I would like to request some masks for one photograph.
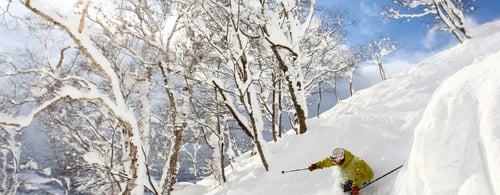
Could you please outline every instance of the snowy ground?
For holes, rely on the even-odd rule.
[[[237,195],[276,194],[298,195],[307,194],[342,194],[337,187],[336,168],[325,169],[312,172],[305,171],[282,174],[282,170],[302,168],[327,156],[334,147],[344,147],[364,159],[373,167],[376,177],[404,163],[402,169],[362,190],[361,194],[385,195],[390,194],[440,194],[459,195],[480,194],[485,195],[500,194],[500,20],[472,29],[474,39],[430,57],[406,72],[392,77],[386,81],[367,89],[358,92],[351,98],[342,102],[316,119],[308,120],[309,133],[302,135],[288,135],[277,143],[269,143],[265,145],[266,155],[271,171],[265,172],[257,156],[251,157],[245,155],[239,158],[238,162],[227,168],[229,182],[219,185],[210,177],[196,184],[179,183],[173,194],[180,195],[221,194]]]

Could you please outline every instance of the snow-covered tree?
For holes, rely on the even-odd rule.
[[[18,188],[20,184],[18,176],[18,173],[20,169],[20,163],[19,159],[21,151],[19,141],[16,140],[17,133],[10,130],[2,127],[0,130],[0,139],[1,143],[0,148],[0,193],[11,194],[16,194]]]
[[[29,96],[35,96],[38,103],[27,117],[16,116],[20,106],[9,107],[5,105],[2,110],[1,126],[10,134],[2,137],[16,137],[30,121],[46,112],[46,124],[58,130],[51,133],[60,146],[68,151],[76,151],[74,159],[85,159],[84,157],[99,157],[103,159],[90,158],[86,161],[78,162],[79,171],[89,171],[106,170],[105,174],[96,174],[87,181],[80,180],[80,183],[113,186],[117,183],[116,192],[142,192],[145,185],[149,191],[161,194],[170,193],[177,179],[183,135],[186,129],[197,128],[201,122],[191,114],[191,109],[195,108],[193,99],[195,83],[202,79],[196,77],[198,60],[203,57],[204,48],[193,49],[195,42],[185,42],[190,39],[189,29],[179,24],[183,16],[169,8],[170,3],[163,1],[150,1],[146,3],[132,0],[114,4],[110,2],[99,2],[83,1],[74,9],[77,13],[60,13],[36,2],[12,2],[16,6],[23,5],[40,19],[31,16],[29,27],[36,32],[46,27],[48,32],[38,37],[61,38],[55,43],[51,40],[43,41],[38,45],[46,46],[37,53],[47,53],[47,57],[29,54],[31,67],[24,66],[22,62],[12,63],[12,70],[8,69],[4,77],[10,78],[21,77],[35,77],[25,85],[35,94],[23,93],[28,102],[33,102]],[[2,151],[16,161],[4,163],[6,170],[17,164],[20,150],[10,153],[6,149]],[[183,2],[175,5],[183,14],[193,3]],[[20,95],[14,93],[19,100],[14,100],[4,96],[8,102],[17,102],[24,101]],[[94,183],[107,175],[110,180]],[[1,148],[12,150],[18,148],[10,145]],[[84,192],[87,185],[80,185],[79,191]],[[159,183],[153,179],[153,174],[160,179]],[[103,121],[112,121],[109,125],[103,125]],[[153,166],[159,171],[151,170]],[[70,112],[75,115],[65,115]],[[70,142],[82,143],[76,145]]]
[[[62,114],[60,126],[72,127],[82,121],[81,117],[71,121],[63,114],[72,111],[71,107],[63,106],[71,102],[78,104],[92,104],[103,109],[101,115],[81,112],[88,109],[89,105],[78,106],[77,114],[82,113],[88,124],[74,129],[79,131],[61,132],[71,135],[78,135],[87,129],[96,131],[73,138],[74,142],[80,140],[83,145],[74,147],[79,150],[88,164],[97,164],[96,171],[101,169],[97,167],[107,167],[108,173],[117,178],[118,192],[143,193],[145,185],[150,191],[159,193],[160,189],[153,179],[148,167],[149,143],[151,136],[150,125],[152,117],[149,100],[154,81],[153,70],[159,64],[156,55],[160,52],[147,52],[153,43],[164,43],[161,34],[155,34],[165,29],[152,22],[160,20],[164,26],[168,20],[164,20],[165,14],[169,13],[169,9],[164,9],[164,14],[156,14],[154,8],[163,8],[160,3],[151,1],[148,5],[133,1],[120,3],[121,11],[103,11],[104,8],[116,8],[112,6],[97,6],[90,1],[82,1],[74,10],[67,12],[60,12],[49,6],[30,0],[12,3],[16,5],[22,5],[29,11],[38,17],[28,21],[33,23],[28,24],[33,31],[48,29],[40,38],[55,39],[42,43],[46,54],[39,59],[34,57],[29,67],[20,62],[14,64],[14,73],[7,76],[13,77],[25,74],[33,77],[34,83],[28,97],[33,96],[36,101],[29,105],[27,114],[15,115],[1,111],[8,116],[2,118],[0,123],[3,129],[13,129],[10,131],[20,131],[36,117],[52,108]],[[110,126],[98,128],[99,116],[116,121],[115,128],[120,131],[117,140],[113,133],[105,133]],[[117,158],[99,143],[107,143],[108,148],[114,149],[114,145],[118,145],[121,151],[115,151],[122,156]],[[183,122],[175,123],[165,130],[183,128]],[[176,146],[175,141],[179,140],[183,133],[176,133],[172,146]],[[163,174],[175,175],[177,169],[175,165],[171,170]],[[177,162],[175,151],[168,154],[173,156],[171,161]],[[128,14],[127,17],[116,19],[121,14]],[[168,186],[175,184],[175,176],[173,182],[169,179]],[[82,147],[89,144],[93,147]],[[149,23],[142,23],[147,19]],[[165,163],[167,167],[173,165]],[[153,15],[159,20],[154,20]]]
[[[358,49],[348,51],[345,55],[350,56],[352,57],[347,58],[346,62],[347,66],[344,68],[345,74],[341,74],[337,76],[339,76],[339,80],[343,79],[347,79],[347,80],[349,84],[349,94],[351,98],[354,93],[353,84],[353,79],[355,72],[361,63],[366,60],[365,56],[363,53],[362,48],[356,48]]]
[[[381,38],[380,39],[380,40],[373,41],[364,46],[363,49],[364,55],[366,55],[366,59],[369,60],[373,61],[378,67],[380,76],[382,80],[386,80],[387,79],[385,69],[384,71],[383,62],[384,58],[388,55],[397,50],[397,46],[396,45],[392,40],[390,36],[385,36]]]
[[[263,10],[270,10],[263,13],[263,16],[271,19],[262,24],[262,29],[263,35],[270,46],[271,50],[275,57],[279,68],[282,72],[285,84],[289,93],[291,101],[295,111],[295,124],[300,134],[306,133],[307,127],[305,121],[307,117],[307,106],[304,87],[305,87],[304,74],[301,65],[305,59],[300,49],[302,39],[311,28],[318,28],[318,21],[314,19],[315,0],[303,4],[299,1],[289,0],[277,0],[274,5],[261,4]]]
[[[186,15],[193,6],[193,2],[187,1],[178,2],[160,1],[141,1],[129,0],[113,6],[100,6],[108,8],[113,7],[112,11],[101,11],[91,20],[96,22],[103,30],[105,37],[113,47],[117,47],[120,53],[111,56],[122,56],[137,66],[142,67],[138,73],[138,83],[133,93],[137,103],[139,122],[147,163],[152,162],[160,163],[159,168],[160,179],[158,185],[153,178],[153,172],[148,169],[147,176],[148,180],[147,187],[155,193],[164,194],[170,194],[177,179],[180,163],[180,154],[184,147],[183,138],[186,131],[197,130],[198,124],[192,121],[197,119],[195,115],[193,102],[197,71],[203,51],[203,47],[197,47],[191,30],[187,24]],[[152,106],[164,105],[163,109],[153,109]],[[159,145],[150,143],[155,136],[160,139],[155,139]],[[161,128],[151,128],[152,125]],[[101,48],[107,48],[104,44]],[[123,74],[127,76],[126,70]],[[158,156],[159,151],[162,155]]]
[[[230,1],[226,2],[212,1],[203,1],[204,12],[212,21],[208,22],[201,20],[193,21],[199,31],[205,35],[208,42],[218,54],[221,60],[222,66],[218,66],[223,74],[219,74],[220,78],[213,78],[211,81],[222,99],[225,105],[242,130],[253,142],[257,150],[266,171],[268,170],[268,164],[265,158],[262,146],[263,141],[262,132],[264,129],[264,121],[261,103],[258,98],[258,91],[256,83],[263,70],[258,68],[251,57],[250,50],[252,43],[251,37],[245,33],[255,33],[258,29],[246,23],[245,17],[252,17],[249,11],[253,9],[251,6],[252,2],[243,3],[239,1]],[[215,64],[214,69],[219,64]]]
[[[471,38],[466,29],[464,13],[466,13],[475,10],[476,8],[473,4],[474,0],[394,0],[393,3],[398,7],[410,10],[406,13],[402,13],[400,9],[390,6],[385,8],[381,13],[383,18],[409,19],[427,16],[433,16],[439,21],[437,25],[441,25],[443,30],[450,31],[461,44],[467,39]]]
[[[123,191],[123,185],[128,179],[126,172],[127,168],[124,163],[123,159],[127,159],[126,153],[127,149],[122,140],[127,139],[128,136],[124,135],[120,122],[111,116],[108,116],[109,110],[96,104],[69,100],[69,101],[53,106],[39,116],[38,119],[43,125],[43,130],[48,136],[50,140],[48,144],[54,153],[54,159],[55,163],[53,174],[58,176],[61,180],[65,181],[68,189],[72,193],[90,193],[96,191],[108,191],[114,193],[119,193]]]

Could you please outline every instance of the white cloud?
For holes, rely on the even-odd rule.
[[[466,28],[473,28],[479,25],[479,24],[476,20],[475,18],[466,16],[465,19],[465,24]]]
[[[409,61],[404,58],[390,58],[386,60],[384,68],[389,78],[391,76],[397,74],[404,72],[414,65],[416,64],[414,63]]]
[[[359,4],[359,11],[360,15],[359,16],[359,24],[360,32],[364,35],[370,36],[371,37],[380,34],[383,30],[384,29],[380,27],[385,25],[386,24],[382,21],[378,19],[378,14],[381,9],[379,7],[376,3],[369,3],[362,1]]]
[[[371,64],[364,64],[358,67],[356,71],[356,73],[353,78],[353,86],[355,91],[362,89],[372,86],[377,83],[381,81],[381,79],[378,71],[378,67],[374,64],[370,63]]]
[[[427,49],[432,49],[434,46],[436,42],[437,34],[436,30],[432,29],[428,29],[427,33],[423,41],[422,42],[423,46]]]
[[[366,2],[362,1],[360,3],[361,12],[365,15],[373,16],[377,17],[380,10],[380,9],[376,3],[372,3],[371,5],[367,5]]]

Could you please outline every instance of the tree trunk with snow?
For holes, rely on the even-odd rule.
[[[0,193],[5,194],[17,194],[17,190],[20,184],[19,180],[18,175],[20,168],[20,162],[21,148],[20,141],[16,140],[16,136],[20,133],[15,129],[5,126],[7,121],[0,121],[0,155],[0,163],[1,167],[0,172]],[[3,124],[1,122],[5,123]]]
[[[269,170],[269,166],[263,152],[260,131],[258,130],[263,130],[257,125],[259,124],[255,114],[247,113],[250,114],[250,122],[237,110],[235,106],[231,103],[229,94],[226,93],[222,84],[215,81],[213,82],[221,96],[223,98],[227,108],[233,116],[246,135],[251,138],[257,150],[262,164],[265,170],[267,171]],[[251,96],[256,96],[254,95],[248,95]],[[243,99],[244,97],[239,96]],[[255,111],[257,110],[252,110]]]
[[[301,94],[302,89],[303,91],[301,81],[296,81],[290,76],[291,72],[290,72],[287,64],[283,58],[278,50],[279,45],[272,45],[272,50],[274,54],[277,59],[278,63],[283,75],[285,75],[284,79],[287,85],[290,97],[292,101],[295,112],[295,117],[297,121],[298,125],[298,133],[301,134],[307,132],[306,118],[307,120],[306,111],[307,107],[299,99],[305,98]],[[298,57],[294,55],[294,58]],[[290,62],[293,64],[295,62]]]
[[[222,4],[219,2],[206,1],[204,6],[207,15],[216,22],[206,23],[214,26],[207,26],[201,23],[197,27],[204,36],[211,36],[206,38],[208,42],[216,52],[216,54],[224,64],[222,69],[225,74],[215,74],[223,77],[229,84],[227,85],[219,80],[223,78],[215,78],[211,81],[224,101],[225,106],[247,137],[251,139],[254,145],[257,150],[263,166],[266,171],[269,170],[267,161],[264,155],[262,132],[264,128],[263,102],[259,100],[258,84],[258,80],[263,71],[257,67],[253,61],[248,61],[251,54],[252,37],[240,29],[244,23],[240,15],[246,15],[248,10],[244,8],[248,2],[242,3],[238,1],[231,1],[226,4]],[[216,29],[221,32],[210,35],[207,29]],[[256,26],[248,26],[249,29],[256,30]]]
[[[292,1],[288,2],[282,1],[278,1],[275,10],[261,13],[266,17],[275,18],[283,18],[284,23],[277,21],[271,21],[263,25],[262,29],[263,35],[269,44],[280,69],[282,71],[293,106],[295,110],[295,116],[299,134],[307,133],[307,127],[306,123],[307,115],[307,106],[305,94],[305,90],[304,71],[300,68],[301,57],[300,49],[301,38],[309,28],[311,24],[315,7],[315,1],[313,0],[305,11],[306,16],[304,20],[302,11],[298,1]],[[261,3],[261,10],[270,9],[265,3]],[[301,11],[293,12],[288,11],[293,9],[297,9]],[[271,14],[268,16],[265,14]]]

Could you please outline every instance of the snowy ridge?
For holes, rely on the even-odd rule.
[[[305,171],[281,174],[281,170],[286,170],[302,168],[327,156],[333,147],[344,147],[365,159],[372,167],[377,177],[402,164],[406,165],[400,170],[362,190],[360,194],[454,194],[500,194],[500,117],[500,20],[471,29],[473,39],[432,56],[404,73],[391,77],[386,81],[364,90],[358,92],[351,98],[342,102],[317,118],[308,120],[309,132],[304,135],[289,135],[275,143],[265,144],[266,155],[270,165],[270,171],[266,173],[263,169],[257,156],[251,157],[247,154],[239,158],[237,162],[227,169],[229,182],[219,185],[210,177],[196,184],[182,183],[177,185],[174,194],[184,195],[195,194],[298,194],[342,194],[338,188],[337,170],[333,168],[311,172]]]
[[[444,81],[442,85],[436,91],[427,108],[421,121],[415,130],[414,144],[409,161],[409,177],[414,178],[423,185],[425,194],[496,194],[500,192],[498,185],[500,181],[499,172],[500,136],[499,113],[500,107],[499,103],[500,97],[500,67],[498,63],[500,59],[500,51],[488,56],[484,59],[464,68]],[[409,184],[411,192],[415,192],[422,189],[420,185]]]

